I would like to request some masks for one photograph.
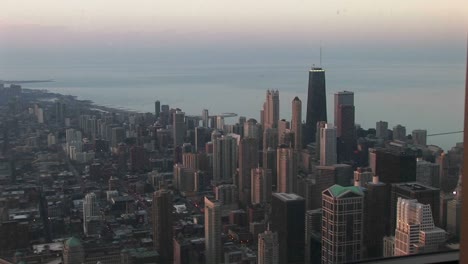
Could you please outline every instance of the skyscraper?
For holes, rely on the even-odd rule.
[[[297,175],[297,161],[296,154],[293,149],[285,146],[280,146],[277,150],[277,191],[284,193],[296,193]]]
[[[100,211],[99,206],[96,195],[95,193],[87,193],[83,202],[83,222],[84,232],[86,236],[91,235],[93,234],[95,230],[91,230],[94,228],[90,228],[90,223],[95,221],[99,221]]]
[[[391,183],[410,182],[416,180],[416,154],[410,150],[401,150],[384,148],[380,149],[370,150],[369,154],[370,158],[375,158],[375,162],[370,162],[371,169],[374,165],[374,174],[379,176],[380,180],[386,183],[393,184]]]
[[[460,175],[456,190],[454,191],[455,195],[454,200],[447,202],[447,230],[451,236],[459,238],[461,234],[460,232],[461,228],[462,220],[462,216],[461,212],[462,208],[462,175]]]
[[[256,138],[244,138],[240,140],[239,149],[239,182],[237,183],[239,188],[239,193],[240,199],[243,205],[247,205],[250,203],[251,191],[251,179],[250,181],[251,170],[259,166],[258,142]]]
[[[260,204],[270,202],[271,199],[272,187],[271,170],[262,168],[253,168],[251,171],[251,204]]]
[[[336,134],[336,128],[331,124],[326,124],[324,128],[321,128],[320,133],[320,166],[329,166],[337,163],[337,156],[336,139],[337,141]]]
[[[205,218],[205,255],[207,264],[215,264],[222,263],[222,258],[223,254],[221,237],[222,229],[221,217],[222,212],[221,205],[218,201],[212,201],[205,196],[204,204],[205,202],[205,210],[204,214]]]
[[[264,104],[263,113],[263,119],[264,123],[263,125],[264,129],[267,128],[276,128],[278,127],[279,115],[279,94],[278,90],[274,91],[275,90],[267,90],[266,95],[266,100]]]
[[[301,150],[302,148],[302,103],[300,99],[297,96],[293,99],[292,104],[292,111],[291,126],[291,130],[294,134],[294,149],[297,150]]]
[[[209,119],[209,113],[208,109],[203,109],[202,114],[202,126],[204,127],[208,127]]]
[[[258,264],[279,264],[279,251],[278,234],[267,229],[265,232],[258,235]]]
[[[292,193],[283,193],[279,192],[272,195],[271,212],[271,230],[278,233],[279,249],[279,263],[303,263],[304,259],[305,239],[304,235],[305,231],[305,201],[302,197]]]
[[[355,126],[355,117],[354,96],[354,92],[344,91],[342,92],[335,93],[335,104],[334,108],[335,112],[335,124],[337,131],[337,137],[339,138],[338,147],[338,161],[347,161],[351,160],[355,143],[356,145]]]
[[[156,118],[159,118],[161,110],[161,108],[160,101],[158,100],[156,101],[155,102],[155,114]]]
[[[80,240],[79,239],[75,237],[71,237],[71,238],[67,240],[64,242],[63,253],[63,263],[66,264],[80,264],[84,263],[85,259],[85,253],[82,245]]]
[[[437,226],[439,222],[440,198],[440,189],[424,185],[417,182],[408,182],[406,183],[398,183],[392,185],[391,196],[390,212],[391,228],[392,233],[396,226],[397,216],[397,204],[398,198],[410,199],[414,199],[418,202],[426,205],[430,205],[432,216],[434,217],[433,221]]]
[[[185,118],[185,113],[181,111],[175,111],[173,115],[173,130],[174,148],[183,144],[186,131]]]
[[[360,187],[353,186],[351,187],[343,187],[339,185],[334,185],[322,192],[322,263],[345,263],[358,261],[362,258],[363,238],[363,229],[364,195]]]
[[[305,143],[308,144],[315,141],[314,135],[316,134],[316,125],[318,121],[327,121],[326,93],[325,78],[325,72],[322,68],[314,67],[309,71],[308,93],[307,104],[306,123],[307,133]]]
[[[398,256],[432,252],[438,250],[441,245],[445,240],[445,231],[435,226],[434,224],[430,205],[426,204],[418,203],[417,200],[413,200],[398,198],[397,205],[397,224],[395,232],[395,244],[394,255]]]
[[[366,253],[367,253],[365,257],[370,258],[382,257],[383,247],[383,237],[386,235],[390,225],[390,205],[389,207],[391,186],[390,185],[379,181],[379,176],[373,176],[372,180],[368,182],[361,181],[362,185],[366,189],[364,215],[364,232],[363,236]]]
[[[235,174],[237,169],[237,144],[235,138],[228,135],[226,136],[221,136],[218,131],[212,132],[213,154],[213,180],[218,183],[221,182],[227,182],[232,183]],[[219,136],[213,136],[218,132]]]
[[[172,196],[170,191],[162,189],[153,193],[152,214],[153,236],[153,242],[155,250],[157,250],[160,255],[162,260],[168,262],[173,258],[173,246],[172,217]]]

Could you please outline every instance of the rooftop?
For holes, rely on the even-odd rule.
[[[304,198],[296,194],[292,193],[274,193],[273,195],[280,199],[281,200],[286,201],[303,200],[304,200]]]
[[[330,192],[334,197],[338,197],[350,192],[360,196],[364,195],[363,194],[362,189],[356,186],[352,186],[344,187],[340,185],[335,184],[328,189]]]

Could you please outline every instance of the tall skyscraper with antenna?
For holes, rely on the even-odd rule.
[[[320,67],[312,67],[309,73],[308,94],[307,103],[306,124],[306,128],[305,143],[307,144],[315,142],[316,129],[316,125],[318,121],[327,121],[326,93],[325,78],[325,70]]]

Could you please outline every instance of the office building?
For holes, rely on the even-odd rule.
[[[460,230],[462,222],[462,216],[461,212],[462,208],[462,177],[460,174],[459,180],[457,187],[454,192],[455,196],[453,200],[452,200],[447,203],[447,215],[446,213],[447,230],[450,236],[457,238],[460,238]]]
[[[162,260],[168,262],[173,259],[173,244],[172,209],[173,211],[172,196],[170,191],[163,189],[153,193],[152,213],[153,242],[154,248],[159,254]]]
[[[416,154],[410,150],[402,150],[383,148],[378,149],[369,149],[369,159],[374,158],[374,160],[369,162],[371,167],[373,170],[375,175],[378,175],[381,181],[390,184],[395,183],[416,181]]]
[[[303,145],[302,140],[302,103],[300,99],[297,96],[293,99],[292,104],[292,108],[291,129],[292,133],[293,131],[294,137],[294,149],[297,150],[301,150]]]
[[[295,193],[297,185],[297,158],[294,149],[284,146],[280,146],[277,150],[277,191],[283,193]]]
[[[336,168],[333,166],[316,166],[315,172],[310,180],[307,184],[306,191],[306,206],[307,210],[312,210],[316,209],[321,208],[322,204],[322,192],[326,189],[332,186],[336,183]]]
[[[251,169],[251,204],[263,204],[271,201],[272,187],[271,169],[257,168]]]
[[[85,254],[83,246],[81,242],[78,238],[74,237],[70,238],[64,242],[62,260],[63,258],[63,264],[81,264],[85,262]]]
[[[322,68],[313,67],[309,72],[308,94],[307,103],[306,124],[306,128],[305,143],[308,144],[315,141],[314,135],[316,134],[316,128],[317,122],[322,121],[327,121],[326,93],[325,76],[325,72]]]
[[[411,199],[417,200],[417,202],[426,205],[430,205],[432,216],[434,217],[433,221],[435,225],[439,224],[440,197],[440,189],[424,185],[417,182],[410,182],[404,183],[392,184],[390,211],[391,229],[392,233],[394,230],[396,225],[397,205],[398,198]]]
[[[217,201],[212,201],[206,197],[205,197],[204,201],[205,207],[204,215],[205,219],[204,223],[205,227],[205,263],[210,264],[215,264],[222,263],[223,254],[222,241],[222,228],[221,215],[222,211],[221,208],[221,204]]]
[[[380,121],[376,122],[376,137],[380,139],[387,140],[388,138],[388,122],[384,121]]]
[[[425,185],[431,186],[436,188],[440,188],[440,181],[441,183],[440,174],[440,168],[439,164],[434,163],[426,161],[421,158],[417,158],[416,169],[416,181]]]
[[[271,211],[271,231],[278,233],[279,249],[279,263],[303,263],[304,259],[305,239],[304,235],[305,231],[305,201],[302,197],[292,193],[283,193],[280,192],[272,194]]]
[[[244,206],[250,203],[251,191],[251,179],[250,181],[251,170],[259,166],[258,142],[256,138],[244,138],[240,140],[239,149],[239,181],[238,183],[240,200]]]
[[[331,124],[326,124],[325,127],[320,129],[320,166],[329,166],[337,163],[337,147],[336,128]]]
[[[206,128],[208,128],[209,124],[209,113],[208,109],[203,109],[202,112],[202,126]]]
[[[321,130],[323,127],[324,129],[327,124],[325,121],[319,121],[318,123],[317,121],[316,128],[315,141],[315,158],[316,160],[320,160],[321,156],[321,150],[320,152],[321,146],[321,141],[320,143],[321,135]],[[310,146],[309,144],[308,147]]]
[[[266,230],[266,231],[258,235],[258,253],[257,260],[258,258],[257,264],[279,264],[279,249],[278,234],[270,230]]]
[[[417,129],[412,131],[412,137],[413,143],[414,145],[427,146],[427,130]]]
[[[277,150],[270,148],[266,149],[264,149],[262,153],[262,162],[261,164],[264,169],[268,169],[271,170],[272,185],[276,188],[277,184]]]
[[[263,118],[264,122],[263,127],[264,129],[269,128],[278,128],[279,114],[279,94],[278,90],[274,91],[275,90],[267,90],[266,95],[266,100],[264,104],[263,111]]]
[[[390,226],[390,201],[391,185],[379,181],[379,176],[374,176],[371,181],[361,181],[363,187],[365,187],[366,191],[364,199],[364,231],[363,235],[364,241],[364,256],[367,258],[377,258],[382,257],[383,247],[383,238],[386,236]]]
[[[363,232],[364,210],[364,195],[360,187],[350,186],[352,187],[343,187],[339,185],[334,185],[322,192],[322,263],[342,263],[355,262],[361,260],[363,247]]]
[[[393,127],[393,140],[395,140],[406,141],[407,137],[406,136],[406,127],[403,126],[399,124]]]
[[[312,210],[306,210],[305,229],[305,238],[306,236],[305,245],[305,263],[309,264],[310,263],[321,263],[321,243],[322,221],[322,208]]]
[[[172,122],[174,148],[183,144],[186,132],[185,115],[185,113],[181,111],[175,111],[173,114]]]
[[[410,199],[406,199],[399,197],[397,201],[397,211],[396,220],[397,224],[395,232],[395,241],[394,256],[401,256],[422,253],[427,253],[437,251],[441,245],[445,242],[445,231],[439,228],[434,225],[431,207],[429,204],[418,203],[417,200]]]
[[[155,117],[158,118],[159,118],[161,110],[161,105],[159,100],[155,101]]]
[[[233,183],[233,179],[237,169],[237,146],[236,139],[229,135],[225,136],[220,135],[219,131],[215,131],[212,135],[213,151],[213,178],[214,182],[225,182]]]
[[[351,161],[353,152],[356,143],[355,122],[354,92],[344,91],[340,92],[334,94],[335,103],[334,107],[335,113],[335,126],[337,131],[338,143],[338,161]]]

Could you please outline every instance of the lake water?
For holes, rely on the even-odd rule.
[[[36,60],[27,63],[23,60],[17,63],[10,61],[6,64],[0,64],[1,79],[55,79],[52,83],[25,84],[27,88],[47,89],[54,92],[75,95],[82,99],[89,99],[98,104],[122,107],[144,112],[154,112],[154,100],[160,100],[162,104],[180,108],[188,114],[200,114],[203,108],[209,109],[210,114],[229,112],[258,119],[267,89],[278,89],[280,93],[280,117],[291,119],[291,101],[296,95],[303,101],[304,119],[307,96],[308,70],[311,66],[303,61],[279,63],[169,63],[154,61],[82,62],[78,60],[67,63],[60,63],[56,61]],[[353,61],[341,61],[337,59],[326,64],[327,100],[329,121],[333,122],[333,94],[338,91],[346,90],[355,92],[356,122],[364,128],[375,127],[375,122],[380,120],[389,121],[389,129],[398,123],[406,126],[408,134],[414,129],[427,129],[429,134],[463,130],[464,79],[465,63],[449,62],[445,63],[413,60],[405,62]],[[435,144],[446,150],[462,140],[462,134],[428,137],[429,144]],[[234,123],[238,118],[229,118],[226,123]]]

